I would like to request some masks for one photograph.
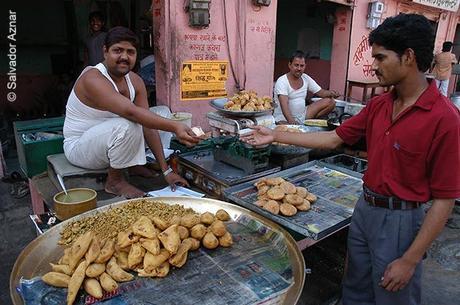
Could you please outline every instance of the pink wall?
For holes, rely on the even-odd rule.
[[[369,68],[372,63],[371,48],[367,41],[370,30],[366,28],[368,5],[368,1],[364,0],[355,0],[355,6],[353,15],[353,19],[349,57],[348,79],[360,81],[378,81],[374,74]],[[383,0],[385,7],[382,19],[402,13],[417,13],[422,14],[432,21],[438,22],[435,45],[435,52],[441,49],[443,41],[454,39],[458,17],[456,13],[452,13],[406,1]],[[359,99],[362,95],[362,90],[358,88],[353,88],[352,97]],[[333,73],[331,73],[331,87],[332,85],[332,77]],[[452,77],[450,87],[453,87]],[[335,67],[334,62],[331,67]],[[334,42],[334,50],[335,48],[335,40]]]
[[[209,106],[209,100],[195,101],[180,101],[180,95],[179,68],[182,62],[190,60],[227,60],[232,59],[236,78],[242,87],[255,90],[260,95],[272,95],[276,24],[276,13],[277,1],[273,0],[270,6],[260,8],[252,6],[250,0],[226,1],[228,38],[224,25],[223,2],[211,2],[210,19],[211,23],[208,28],[196,29],[188,26],[188,14],[183,11],[183,1],[170,1],[160,0],[154,2],[154,26],[157,90],[157,103],[169,106],[172,111],[184,111],[193,113],[193,125],[199,125],[206,129],[208,128],[206,113],[214,109]],[[229,65],[229,77],[226,83],[226,90],[230,96],[236,91],[235,82]]]
[[[331,59],[330,84],[330,89],[336,90],[340,93],[345,94],[345,86],[347,78],[347,64],[349,49],[349,44],[351,23],[353,12],[349,7],[339,7],[336,12],[337,23],[334,27],[333,40]]]

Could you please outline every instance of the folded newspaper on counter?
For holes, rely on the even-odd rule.
[[[175,304],[225,305],[236,304],[240,305],[259,304],[270,305],[283,303],[288,290],[294,283],[293,272],[288,253],[287,244],[283,236],[256,220],[246,215],[241,215],[238,219],[227,223],[228,231],[232,233],[234,240],[233,246],[229,248],[219,248],[212,250],[201,248],[190,253],[186,264],[181,268],[171,270],[166,278],[137,278],[133,281],[119,284],[119,288],[111,293],[105,293],[102,299],[96,299],[81,291],[74,304],[78,305],[91,304],[102,301],[106,305]],[[52,287],[44,283],[38,276],[32,279],[21,279],[19,287],[16,288],[22,297],[25,305],[58,304],[66,304],[66,289]]]

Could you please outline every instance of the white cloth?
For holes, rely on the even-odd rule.
[[[274,99],[278,106],[275,108],[274,115],[276,122],[281,121],[286,121],[286,119],[283,115],[279,100],[279,95],[284,95],[288,97],[289,107],[292,116],[293,116],[297,123],[304,123],[306,116],[306,110],[305,101],[308,91],[312,92],[314,94],[321,90],[321,88],[311,77],[304,73],[301,77],[303,82],[302,88],[295,90],[290,86],[287,74],[280,76],[276,82],[274,92]]]
[[[141,125],[120,117],[112,112],[99,110],[86,105],[80,101],[73,88],[66,105],[66,116],[63,129],[64,137],[64,152],[68,161],[77,166],[90,169],[100,169],[110,167],[119,169],[137,165],[141,165],[146,163],[145,152],[145,144]],[[80,77],[89,70],[94,68],[99,70],[114,86],[114,90],[119,91],[114,82],[109,75],[104,65],[101,63],[93,67],[88,67],[81,73]],[[131,102],[135,100],[135,90],[129,77],[129,73],[125,77],[129,90]]]
[[[436,79],[435,78],[436,84],[440,93],[447,97],[448,97],[448,91],[449,79],[444,80],[440,80]]]

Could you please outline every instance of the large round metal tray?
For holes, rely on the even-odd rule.
[[[272,143],[271,150],[272,153],[281,154],[301,154],[308,153],[312,149],[304,147],[292,145],[288,145],[276,143]],[[297,125],[284,125],[282,126],[286,126],[289,128],[293,128],[298,129],[303,133],[316,132],[326,130],[322,127],[311,126]],[[271,129],[273,129],[277,126],[271,126]]]
[[[23,277],[27,279],[44,274],[50,271],[49,263],[57,261],[63,254],[64,247],[57,244],[60,237],[60,233],[64,228],[67,223],[93,215],[106,210],[124,205],[133,200],[127,200],[115,203],[81,214],[61,223],[47,231],[42,235],[38,237],[26,246],[17,258],[10,276],[10,295],[15,305],[23,304],[21,297],[15,290],[19,283],[19,280]],[[288,249],[290,262],[292,267],[294,280],[294,285],[288,290],[284,304],[290,304],[295,305],[299,298],[303,288],[305,279],[305,265],[303,257],[292,236],[275,223],[251,211],[233,204],[217,200],[211,199],[183,197],[158,197],[149,199],[143,198],[138,200],[147,200],[160,201],[169,204],[179,204],[191,208],[200,213],[207,211],[214,213],[219,209],[223,208],[229,213],[232,219],[236,219],[241,215],[247,215],[259,221],[284,237]]]
[[[254,117],[271,114],[273,111],[273,109],[266,110],[260,111],[255,111],[251,112],[245,111],[233,111],[225,109],[224,107],[225,103],[229,100],[226,98],[219,98],[221,99],[217,99],[210,101],[210,105],[214,108],[220,112],[225,114],[229,116],[240,117]],[[274,108],[277,106],[276,103],[272,102],[272,107]]]

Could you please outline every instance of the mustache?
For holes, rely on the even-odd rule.
[[[116,64],[118,64],[124,63],[128,65],[131,63],[129,61],[125,60],[120,60],[116,62],[118,63]]]

